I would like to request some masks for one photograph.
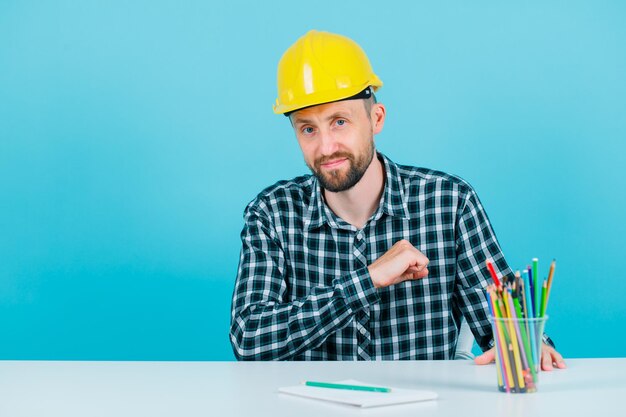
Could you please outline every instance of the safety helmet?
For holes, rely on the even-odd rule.
[[[277,114],[285,114],[310,106],[342,100],[358,94],[369,86],[375,91],[384,84],[374,73],[366,54],[356,42],[344,36],[327,32],[311,30],[295,42],[283,55],[278,65],[277,77],[278,97],[273,111]]]

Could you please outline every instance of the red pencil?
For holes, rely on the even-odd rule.
[[[489,271],[496,286],[496,287],[500,287],[500,282],[497,276],[494,268],[491,261],[487,259],[486,263]]]

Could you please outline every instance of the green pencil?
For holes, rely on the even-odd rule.
[[[540,317],[544,317],[545,315],[546,310],[547,306],[547,280],[544,280],[542,288],[541,299],[542,297],[541,308],[541,313]]]
[[[528,335],[527,334],[528,328],[521,323],[519,323],[519,326],[522,337],[523,345],[524,346],[526,359],[532,375],[533,381],[537,380],[535,367],[533,361],[533,357]],[[516,311],[519,319],[523,319],[523,315],[521,311],[521,306],[518,299],[514,297],[514,302]]]
[[[340,389],[361,391],[376,392],[387,393],[391,392],[391,388],[354,385],[334,383],[321,382],[309,381],[305,381],[303,385],[322,388]]]
[[[538,258],[532,258],[532,264],[533,286],[535,294],[534,295],[534,302],[535,312],[534,310],[535,317],[540,317],[541,309],[540,305],[541,303],[541,290],[540,281],[538,275]]]

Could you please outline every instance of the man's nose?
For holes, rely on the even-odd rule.
[[[337,139],[330,130],[322,130],[320,133],[320,153],[325,156],[331,155],[337,152],[339,148],[339,143]]]

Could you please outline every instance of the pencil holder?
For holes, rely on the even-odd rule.
[[[547,316],[536,318],[491,318],[496,350],[497,383],[500,391],[510,393],[531,393],[537,391],[538,376],[540,371],[542,338]]]

